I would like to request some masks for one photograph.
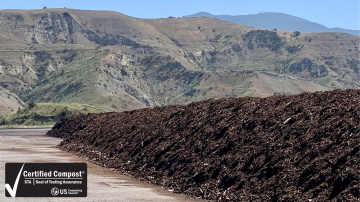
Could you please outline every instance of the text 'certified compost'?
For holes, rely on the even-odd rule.
[[[87,163],[5,163],[5,196],[8,197],[87,197]]]

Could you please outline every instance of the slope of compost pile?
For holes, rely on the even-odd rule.
[[[223,201],[359,201],[359,142],[360,90],[337,90],[328,92],[305,93],[293,96],[276,96],[265,98],[228,98],[216,100],[208,100],[184,105],[149,108],[119,113],[90,114],[80,117],[71,117],[58,123],[46,135],[67,138],[59,144],[60,148],[88,158],[101,165],[129,174],[138,179],[156,184],[170,190],[210,200]]]

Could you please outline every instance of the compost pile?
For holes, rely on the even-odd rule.
[[[138,179],[159,185],[169,190],[210,200],[223,201],[359,201],[359,144],[360,90],[336,90],[328,92],[305,93],[292,96],[274,96],[266,98],[227,98],[216,100],[209,100],[183,105],[149,108],[119,113],[90,114],[65,119],[55,125],[46,135],[66,138],[58,145],[62,149],[83,156],[101,165],[130,175]]]

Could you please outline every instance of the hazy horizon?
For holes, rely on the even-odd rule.
[[[68,8],[90,10],[107,10],[119,12],[131,16],[141,18],[165,18],[170,16],[177,17],[181,17],[201,12],[207,12],[216,15],[240,15],[257,14],[261,12],[270,12],[283,13],[291,15],[324,25],[329,28],[333,28],[337,27],[345,29],[359,30],[360,19],[359,12],[359,0],[354,0],[341,1],[335,0],[322,0],[312,1],[308,0],[300,1],[294,1],[276,0],[272,1],[258,0],[247,1],[245,2],[226,0],[220,1],[206,1],[202,0],[196,1],[184,0],[180,2],[173,2],[158,0],[151,0],[121,1],[107,0],[99,2],[94,0],[84,1],[72,1],[68,0],[58,1],[47,1],[41,0],[25,1],[5,1],[0,5],[0,9],[40,9],[45,6],[48,8]]]

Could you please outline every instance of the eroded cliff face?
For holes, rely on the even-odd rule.
[[[18,110],[19,109],[25,106],[25,104],[17,95],[6,90],[0,87],[0,117],[9,114],[16,113]]]
[[[150,107],[169,104],[174,104],[178,102],[178,98],[184,95],[199,83],[204,73],[199,71],[194,71],[186,69],[182,64],[169,57],[155,56],[139,57],[119,51],[119,52],[109,55],[103,60],[103,64],[101,68],[97,83],[97,87],[98,91],[105,92],[112,94],[116,94],[121,90],[131,95],[143,103]]]
[[[82,42],[81,39],[85,39],[89,41],[102,46],[113,45],[124,45],[132,47],[137,49],[140,48],[146,48],[145,52],[146,51],[153,53],[150,46],[142,45],[127,37],[117,34],[109,33],[105,30],[95,30],[89,29],[85,26],[81,25],[74,19],[72,15],[67,12],[59,13],[50,12],[36,15],[34,17],[40,19],[33,25],[27,25],[27,30],[25,31],[25,35],[27,43],[36,44],[56,43],[77,44]],[[145,50],[140,50],[140,53],[144,51]],[[23,19],[20,16],[19,19]]]
[[[148,107],[153,107],[157,105],[154,99],[148,94],[149,90],[149,86],[143,78],[143,74],[137,66],[137,58],[133,55],[125,53],[119,51],[119,52],[106,56],[103,61],[102,65],[99,69],[99,74],[98,79],[95,86],[98,92],[104,92],[110,95],[114,95],[123,93],[127,93],[146,105]]]
[[[35,25],[31,25],[25,33],[27,42],[30,43],[37,43],[41,44],[50,43],[71,43],[71,44],[75,42],[75,38],[74,34],[78,31],[82,30],[81,26],[73,19],[69,13],[65,12],[61,14],[55,13],[48,13],[42,14],[39,21]]]

